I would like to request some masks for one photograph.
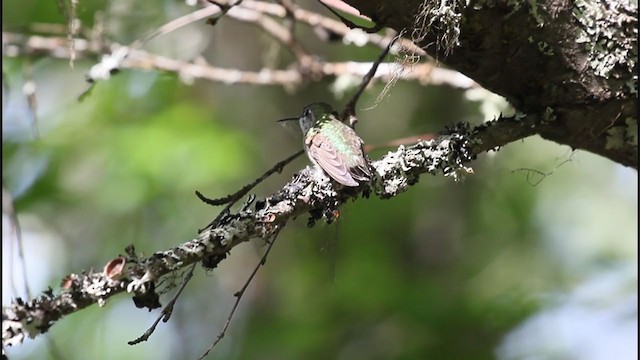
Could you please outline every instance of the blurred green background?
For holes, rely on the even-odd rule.
[[[291,222],[281,234],[267,262],[248,289],[227,334],[209,358],[232,359],[637,359],[637,172],[584,152],[532,137],[484,155],[472,164],[476,174],[457,184],[448,178],[425,176],[407,192],[389,200],[361,199],[342,208],[338,223],[307,228],[305,217]],[[28,283],[33,293],[57,286],[66,273],[100,267],[131,244],[146,255],[189,240],[220,211],[198,201],[194,189],[214,198],[231,193],[301,147],[299,130],[280,127],[274,120],[298,115],[304,105],[317,100],[343,106],[353,90],[341,97],[331,92],[332,81],[309,84],[291,92],[278,87],[232,86],[202,81],[186,84],[173,74],[127,70],[97,85],[83,103],[76,100],[85,87],[84,75],[97,59],[77,60],[72,70],[67,61],[44,58],[3,58],[3,187],[11,194],[22,229]],[[179,299],[173,317],[146,342],[132,347],[125,343],[141,335],[160,313],[137,309],[126,294],[112,299],[105,308],[91,307],[58,322],[48,334],[6,350],[11,359],[195,359],[212,343],[230,311],[234,298],[267,247],[258,241],[237,246],[217,270],[206,272],[200,269]],[[447,124],[463,120],[478,124],[506,109],[504,102],[484,92],[399,82],[378,106],[368,111],[384,85],[374,84],[360,100],[358,132],[367,143],[376,144],[407,136],[437,132]],[[150,42],[144,49],[189,61],[200,53],[212,64],[254,71],[269,62],[282,66],[292,60],[288,53],[255,28],[225,18],[212,28],[200,22]],[[91,27],[97,10],[104,16],[108,38],[123,44],[142,37],[167,21],[195,9],[177,1],[80,2],[77,12],[84,26]],[[55,2],[7,0],[3,2],[3,31],[25,31],[31,23],[65,23]],[[26,293],[13,225],[3,205],[3,305]],[[297,26],[302,43],[328,60],[372,61],[380,49],[321,43],[308,27]],[[309,162],[302,157],[255,189],[257,196],[269,196]],[[37,138],[24,93],[26,68],[37,85]],[[329,14],[310,0],[300,5]],[[388,150],[377,150],[369,156],[376,160]],[[546,177],[524,169],[550,174]]]

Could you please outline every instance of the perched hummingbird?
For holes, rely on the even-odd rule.
[[[368,182],[371,177],[368,161],[363,152],[363,142],[353,129],[339,120],[337,112],[328,104],[319,102],[311,104],[305,107],[300,117],[283,119],[278,121],[298,120],[303,134],[304,147],[307,154],[312,163],[320,168],[336,181],[344,186],[356,187],[361,182]]]

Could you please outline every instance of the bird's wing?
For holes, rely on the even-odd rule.
[[[370,169],[368,165],[368,161],[364,153],[363,146],[363,142],[360,137],[358,137],[354,130],[347,126],[348,130],[352,132],[354,136],[350,137],[352,142],[352,148],[359,149],[360,152],[355,164],[352,165],[349,169],[350,174],[355,180],[360,181],[369,181],[371,178],[371,173]]]
[[[339,157],[335,148],[326,137],[319,133],[315,133],[307,142],[309,156],[331,177],[338,182],[346,186],[350,186],[354,187],[359,185],[352,175],[350,170],[343,160]]]

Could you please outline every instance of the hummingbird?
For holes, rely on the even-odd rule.
[[[306,154],[314,165],[322,170],[340,184],[351,187],[357,187],[362,182],[368,182],[371,178],[371,172],[369,168],[368,161],[364,154],[363,147],[364,143],[352,128],[340,121],[338,113],[328,104],[321,102],[309,104],[304,108],[302,114],[298,117],[282,119],[277,121],[298,120],[303,134],[303,143]]]

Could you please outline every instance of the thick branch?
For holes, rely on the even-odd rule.
[[[126,292],[134,293],[137,305],[152,308],[158,307],[155,284],[162,276],[182,269],[191,264],[213,257],[221,261],[233,247],[243,242],[257,238],[268,239],[291,219],[309,213],[311,223],[325,216],[328,221],[332,220],[333,212],[349,200],[357,198],[360,193],[367,194],[372,192],[381,198],[390,198],[404,191],[417,182],[423,173],[442,174],[458,179],[473,171],[466,165],[480,153],[517,139],[521,139],[536,132],[534,124],[539,121],[534,116],[521,119],[505,118],[471,129],[465,124],[460,124],[434,140],[422,141],[408,147],[402,146],[371,164],[374,170],[374,181],[357,189],[337,186],[325,176],[310,167],[300,172],[276,194],[247,206],[236,212],[222,217],[217,227],[203,231],[198,237],[169,250],[156,252],[148,258],[140,259],[130,254],[122,271],[113,271],[114,266],[107,266],[102,274],[93,272],[68,275],[63,282],[61,292],[56,295],[50,290],[31,301],[16,300],[8,307],[3,309],[2,332],[3,346],[19,345],[26,337],[34,337],[45,332],[56,322],[65,316],[94,304],[105,305],[107,299],[119,293]],[[120,265],[122,257],[108,262]]]
[[[578,149],[584,149],[637,169],[638,165],[637,121],[638,85],[638,11],[636,2],[622,0],[606,0],[602,1],[582,0],[573,1],[547,0],[536,1],[504,0],[493,1],[421,0],[394,1],[388,0],[345,0],[370,18],[384,19],[386,25],[399,31],[405,29],[410,38],[429,54],[448,66],[472,78],[482,86],[506,98],[520,112],[529,114],[552,113],[556,125],[540,127],[539,136]]]

